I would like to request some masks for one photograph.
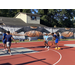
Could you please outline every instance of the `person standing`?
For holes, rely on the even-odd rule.
[[[58,31],[57,34],[58,40],[60,40],[60,35]]]
[[[44,36],[44,45],[45,45],[45,48],[48,48],[49,49],[49,45],[48,45],[48,34],[46,33],[46,35]],[[48,46],[48,47],[47,47]]]
[[[6,39],[5,39],[7,34],[6,33],[5,31],[4,31],[2,40],[4,48],[3,51],[7,50],[6,45]]]
[[[55,36],[53,32],[52,34],[53,38],[52,39],[52,44],[54,42],[56,48],[55,49],[59,50],[60,48],[59,46],[58,48],[57,42],[58,44],[59,39],[58,41],[58,36],[56,34]]]
[[[6,43],[8,50],[8,51],[10,54],[11,56],[11,49],[10,51],[11,44],[11,40],[15,41],[15,43],[17,43],[12,36],[11,34],[10,36],[10,31],[7,31],[6,39]]]

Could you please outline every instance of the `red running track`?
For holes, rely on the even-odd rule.
[[[22,47],[28,48],[36,51],[40,51],[36,53],[22,54],[15,55],[9,56],[11,55],[7,56],[1,56],[0,59],[0,65],[75,65],[75,47],[68,47],[63,45],[66,44],[75,44],[75,41],[59,41],[58,45],[59,45],[60,48],[61,46],[61,50],[56,50],[55,51],[54,46],[50,47],[50,49],[49,50],[44,48],[44,46],[43,42],[32,42],[18,43],[17,44],[13,43],[12,44],[11,48]],[[0,45],[0,49],[4,48],[3,47],[1,43]]]

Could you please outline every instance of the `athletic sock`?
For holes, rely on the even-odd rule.
[[[11,53],[10,51],[10,55],[13,55]]]

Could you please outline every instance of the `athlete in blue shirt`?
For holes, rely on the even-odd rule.
[[[59,50],[60,49],[60,47],[58,47],[57,43],[58,43],[59,40],[57,35],[54,35],[54,33],[52,33],[53,38],[52,38],[52,42],[54,42],[55,45],[56,47],[55,49]],[[54,42],[55,41],[55,42]]]
[[[48,34],[46,33],[45,37],[44,35],[44,40],[45,48],[47,48],[47,45],[49,49],[48,40]]]
[[[6,42],[8,50],[8,51],[10,54],[11,56],[10,46],[11,48],[11,40],[15,41],[16,44],[16,42],[13,38],[11,34],[10,36],[10,31],[7,32],[6,40],[7,44]]]
[[[5,39],[7,34],[6,33],[4,30],[2,41],[3,41],[4,50],[3,51],[7,50],[6,45],[6,39]]]

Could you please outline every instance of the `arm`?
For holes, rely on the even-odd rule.
[[[55,39],[55,37],[53,37],[52,40],[53,42]]]
[[[11,35],[16,36],[25,36],[23,34],[19,34],[16,32],[14,33],[10,33]]]
[[[4,33],[3,35],[2,42],[4,38]]]
[[[4,37],[3,35],[2,42],[4,38]]]
[[[15,38],[11,37],[14,42],[17,43],[14,39]]]
[[[49,33],[48,36],[52,34],[50,33]]]
[[[44,36],[44,40],[45,42],[45,38]]]
[[[45,42],[45,37],[44,40]]]
[[[55,37],[53,37],[52,40],[52,45],[55,39]]]

